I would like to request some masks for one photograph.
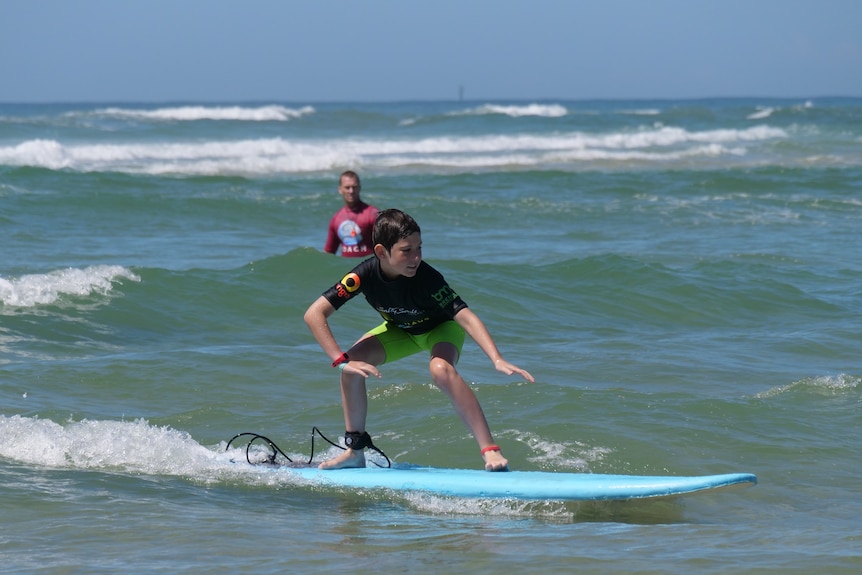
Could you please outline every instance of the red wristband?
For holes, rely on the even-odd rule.
[[[484,455],[488,452],[491,451],[501,451],[500,447],[496,445],[491,445],[481,449],[481,454]]]
[[[342,364],[346,363],[350,361],[350,359],[347,353],[342,353],[336,360],[331,363],[332,367],[335,368]]]

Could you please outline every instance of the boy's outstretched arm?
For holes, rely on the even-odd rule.
[[[530,382],[536,381],[530,373],[505,360],[502,356],[486,327],[479,317],[468,308],[464,308],[455,315],[455,321],[468,333],[491,360],[497,370],[508,375],[519,374]]]

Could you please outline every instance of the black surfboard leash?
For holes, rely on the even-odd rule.
[[[285,465],[276,461],[279,455],[285,459],[291,464],[295,463],[292,459],[269,438],[260,434],[253,432],[243,432],[235,435],[228,441],[225,447],[225,453],[229,449],[232,443],[240,437],[251,437],[245,448],[246,461],[250,464],[255,465],[263,464],[270,465]],[[264,442],[269,447],[270,452],[264,461],[252,461],[250,455],[250,450],[253,444],[258,441]],[[314,425],[311,435],[311,451],[308,460],[304,465],[310,465],[313,460],[315,449],[315,435],[319,435],[324,440],[333,446],[343,450],[348,449],[334,442],[327,437]],[[370,435],[364,434],[365,440],[361,443],[360,448],[367,447],[382,456],[386,461],[386,467],[391,467],[391,461],[386,454],[371,442]],[[385,467],[373,461],[372,461],[377,467]]]

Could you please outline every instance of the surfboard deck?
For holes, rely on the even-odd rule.
[[[266,472],[284,474],[301,480],[313,486],[324,487],[426,492],[439,495],[472,498],[503,498],[535,500],[602,501],[681,496],[694,493],[736,487],[754,486],[757,482],[756,476],[749,473],[737,473],[697,476],[642,476],[532,471],[489,472],[481,470],[438,468],[400,464],[391,468],[370,467],[354,469],[320,470],[315,467],[263,466]]]

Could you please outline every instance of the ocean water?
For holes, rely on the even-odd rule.
[[[862,99],[726,100],[346,103],[0,104],[0,562],[5,573],[453,573],[789,573],[856,574],[862,569],[862,482],[859,475],[862,391]],[[225,444],[236,432],[261,432],[297,458],[308,457],[313,426],[334,438],[344,431],[336,376],[301,319],[306,306],[356,262],[322,253],[326,222],[340,204],[335,182],[345,168],[361,173],[365,201],[410,212],[422,226],[424,254],[486,323],[506,358],[533,372],[533,385],[498,373],[470,340],[459,366],[481,401],[496,438],[515,469],[662,475],[752,472],[760,478],[757,487],[668,500],[602,503],[518,502],[310,488],[230,462],[243,452]],[[477,447],[417,357],[383,367],[383,380],[370,382],[369,432],[395,463],[480,468]],[[336,313],[332,328],[344,348],[379,319],[358,300]],[[316,459],[334,455],[319,447]]]

